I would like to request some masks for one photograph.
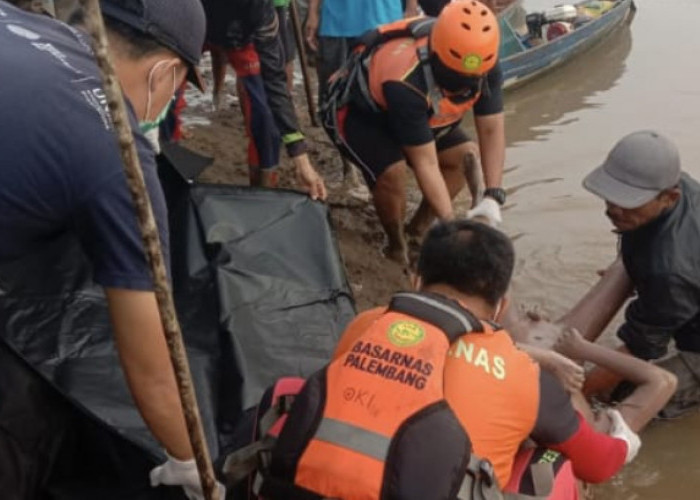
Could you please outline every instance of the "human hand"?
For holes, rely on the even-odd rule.
[[[318,49],[318,40],[317,35],[319,24],[319,18],[317,13],[310,11],[308,15],[307,20],[305,26],[305,38],[310,48],[317,52]]]
[[[476,207],[467,212],[467,218],[474,219],[478,218],[485,223],[495,227],[502,223],[502,218],[499,204],[493,199],[489,197],[485,197]]]
[[[556,341],[560,336],[564,328],[561,324],[549,321],[544,314],[536,311],[528,311],[523,319],[522,317],[513,327],[519,332],[523,342],[550,350],[552,349]]]
[[[582,389],[585,379],[585,373],[583,367],[565,356],[554,351],[550,351],[550,356],[548,362],[548,368],[557,378],[565,389],[570,393],[578,392]]]
[[[293,158],[296,171],[297,184],[301,190],[307,192],[313,200],[325,200],[327,196],[326,187],[322,178],[310,163],[307,154],[303,154]]]
[[[204,494],[202,490],[200,479],[195,460],[193,459],[183,461],[175,459],[166,453],[167,461],[150,472],[150,482],[152,487],[156,487],[160,485],[173,486],[181,486],[189,500],[205,500]],[[217,482],[218,489],[216,498],[219,500],[224,500],[226,492],[224,486]]]
[[[612,408],[608,408],[606,412],[611,421],[610,436],[620,439],[626,442],[627,446],[627,451],[625,463],[626,464],[630,463],[636,456],[641,446],[641,441],[638,435],[633,431],[629,427],[620,413],[620,412]]]
[[[537,305],[535,305],[526,311],[525,310],[525,315],[529,320],[534,322],[545,321],[551,321],[551,317]]]
[[[577,359],[581,359],[581,350],[586,342],[577,329],[568,327],[563,327],[554,345],[554,350],[570,358]]]

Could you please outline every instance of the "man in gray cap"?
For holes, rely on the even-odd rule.
[[[0,0],[0,66],[3,74],[0,104],[4,119],[0,121],[0,147],[3,180],[0,184],[0,264],[9,264],[60,238],[75,238],[92,264],[94,282],[104,287],[122,368],[137,407],[149,428],[168,453],[167,461],[151,473],[151,485],[181,485],[190,499],[203,498],[161,325],[152,283],[98,69],[86,35],[61,23],[22,11]],[[173,94],[185,78],[201,88],[197,67],[205,34],[205,16],[199,0],[101,0],[116,72],[126,99],[136,145],[156,217],[164,252],[168,255],[168,233],[165,203],[156,172],[154,153],[143,133],[157,126]],[[26,331],[45,336],[40,323],[23,325]]]
[[[673,142],[656,132],[645,130],[627,135],[616,144],[603,164],[588,175],[583,182],[584,187],[606,202],[606,214],[620,236],[620,255],[626,272],[637,294],[626,310],[625,321],[618,331],[627,351],[638,357],[648,360],[660,358],[666,353],[672,338],[680,351],[700,352],[700,184],[682,171],[679,154]]]

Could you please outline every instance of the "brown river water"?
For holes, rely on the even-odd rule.
[[[505,186],[510,192],[502,228],[515,239],[518,258],[514,290],[515,300],[543,309],[554,318],[563,313],[597,280],[596,271],[605,267],[614,259],[616,239],[603,212],[603,204],[581,187],[581,181],[588,172],[602,162],[609,150],[621,136],[638,129],[653,128],[673,139],[680,149],[684,170],[700,179],[700,89],[696,81],[700,77],[699,42],[692,39],[700,18],[700,0],[635,0],[638,11],[631,24],[565,66],[506,95],[507,152]],[[677,421],[653,424],[642,433],[643,445],[639,457],[609,484],[596,489],[596,498],[628,500],[700,499],[700,414]],[[545,8],[554,4],[546,0],[525,0],[526,8]],[[614,327],[620,322],[618,317],[602,342],[614,344]]]

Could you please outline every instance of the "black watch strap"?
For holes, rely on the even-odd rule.
[[[484,196],[487,196],[493,199],[501,206],[503,206],[506,200],[506,193],[503,188],[497,187],[499,188],[487,188],[484,192]]]

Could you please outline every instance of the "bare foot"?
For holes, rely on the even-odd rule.
[[[433,214],[428,214],[428,218],[425,218],[422,214],[413,217],[405,227],[405,231],[406,235],[417,241],[422,241],[423,237],[427,231],[434,219]]]
[[[214,112],[218,112],[222,111],[224,106],[225,100],[225,96],[223,91],[220,91],[213,94],[212,99],[212,108]]]
[[[408,248],[405,246],[387,246],[383,251],[385,257],[404,266],[409,266],[408,252]]]

